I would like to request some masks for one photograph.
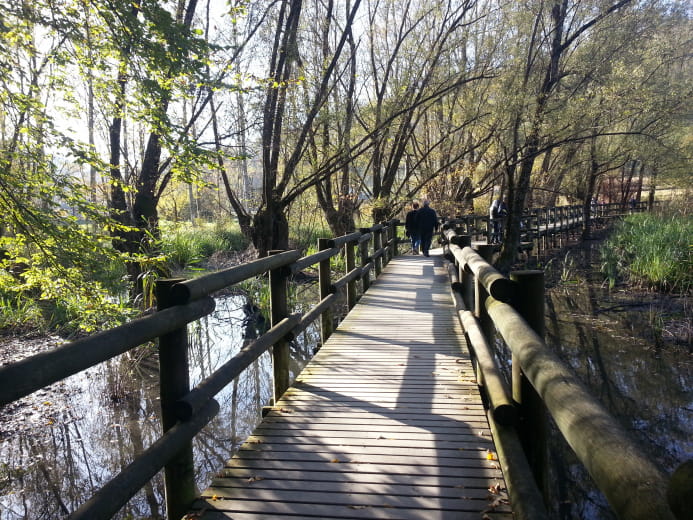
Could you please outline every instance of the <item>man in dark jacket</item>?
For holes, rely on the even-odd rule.
[[[416,217],[419,207],[418,202],[414,201],[412,204],[412,209],[406,214],[405,225],[406,234],[410,238],[412,249],[412,254],[416,255],[419,253],[420,237],[416,222]]]
[[[436,212],[430,207],[428,200],[423,200],[423,207],[419,209],[416,215],[416,221],[420,236],[422,253],[428,257],[434,230],[437,230],[438,226],[438,220]]]

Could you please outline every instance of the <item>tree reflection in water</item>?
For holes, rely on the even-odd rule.
[[[156,350],[151,346],[145,346],[37,392],[2,410],[3,416],[21,426],[12,431],[4,427],[0,448],[0,520],[31,519],[52,519],[66,516],[133,460],[134,456],[155,441],[161,435]],[[217,396],[221,409],[219,414],[193,441],[197,484],[201,488],[207,487],[213,475],[252,431],[260,419],[262,409],[272,395],[270,358],[266,353]],[[244,344],[262,333],[267,324],[259,311],[247,312],[252,305],[245,296],[228,296],[217,299],[216,312],[189,326],[191,383],[196,384],[237,353]],[[163,518],[163,478],[161,473],[120,511],[116,518]],[[309,357],[308,346],[317,344],[317,331],[312,327],[292,345],[292,377],[298,373]]]
[[[640,443],[666,474],[670,474],[679,464],[693,457],[693,417],[691,404],[693,400],[693,384],[690,377],[693,356],[683,345],[661,345],[653,335],[649,317],[660,302],[657,295],[630,296],[625,293],[609,292],[589,284],[580,282],[556,287],[547,291],[546,341],[572,368],[588,386],[594,394]],[[552,503],[554,517],[563,520],[615,519],[604,498],[594,486],[589,476],[554,428],[550,451],[552,474],[549,481],[554,483]]]

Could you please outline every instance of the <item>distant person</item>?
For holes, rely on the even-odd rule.
[[[428,257],[434,231],[438,229],[438,218],[436,213],[430,206],[428,200],[423,200],[423,206],[416,212],[416,222],[420,239],[422,252],[424,256]]]
[[[494,199],[489,210],[489,216],[492,227],[492,231],[490,239],[490,244],[496,244],[501,242],[504,220],[508,213],[507,205],[504,198],[499,198]]]
[[[406,235],[410,238],[412,250],[411,250],[412,254],[417,255],[419,254],[419,249],[421,241],[416,222],[416,217],[419,207],[419,203],[415,201],[412,204],[412,209],[406,214],[405,225],[405,229]]]

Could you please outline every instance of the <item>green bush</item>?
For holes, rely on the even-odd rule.
[[[618,280],[623,280],[646,287],[681,293],[689,293],[693,287],[693,216],[677,213],[669,216],[640,213],[628,216],[617,226],[609,240],[602,247],[602,269],[612,288]]]

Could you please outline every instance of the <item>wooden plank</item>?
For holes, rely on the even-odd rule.
[[[416,519],[512,518],[508,502],[494,491],[505,486],[467,349],[449,294],[447,279],[439,259],[411,256],[392,261],[274,407],[201,496],[192,511],[202,519],[309,518],[359,519],[363,518]]]

